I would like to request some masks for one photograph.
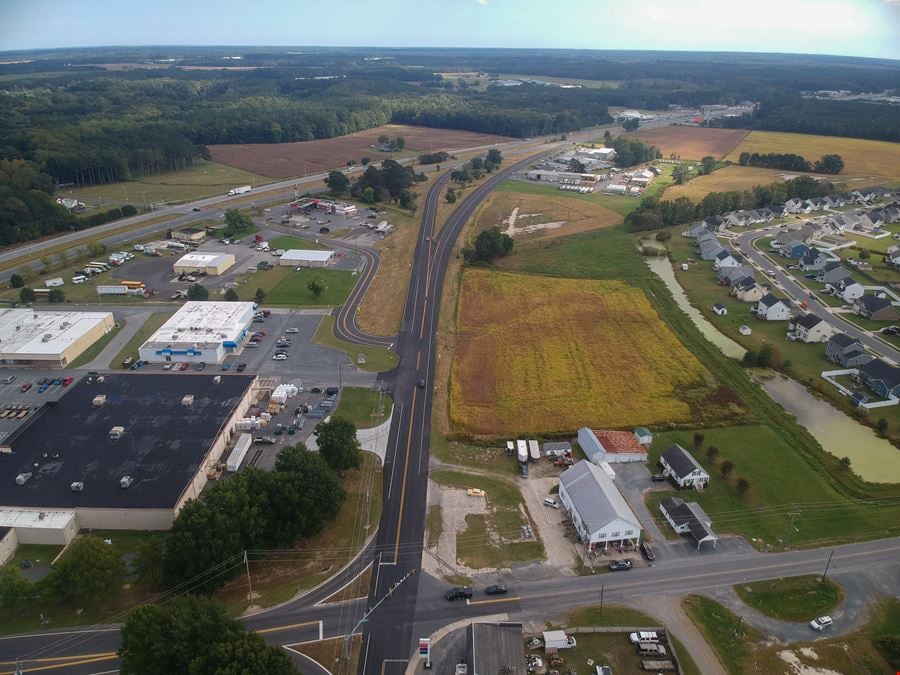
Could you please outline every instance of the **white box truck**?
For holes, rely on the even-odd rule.
[[[64,282],[63,278],[59,277],[60,278],[47,279],[45,282],[45,286],[48,288],[63,286],[65,282]]]
[[[231,189],[228,193],[228,196],[233,196],[249,192],[253,188],[249,185],[243,186]]]
[[[544,645],[545,653],[552,653],[559,649],[573,648],[578,645],[574,636],[568,635],[562,630],[556,630],[552,631],[543,631]]]

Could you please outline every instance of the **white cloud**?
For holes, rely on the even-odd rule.
[[[485,6],[489,4],[489,0],[476,0],[477,4],[481,6]]]

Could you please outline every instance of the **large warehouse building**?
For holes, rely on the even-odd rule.
[[[325,267],[334,260],[334,251],[328,250],[289,249],[279,259],[280,266],[308,267]]]
[[[5,453],[0,456],[0,538],[7,540],[11,530],[17,543],[67,544],[80,528],[153,530],[168,529],[185,502],[198,496],[208,480],[209,470],[215,470],[232,436],[236,420],[246,415],[254,394],[254,377],[241,375],[212,376],[199,374],[173,377],[162,374],[109,374],[85,378],[70,387],[56,403],[42,406],[31,423],[23,425],[6,440]],[[10,542],[3,541],[0,549],[9,548]]]
[[[66,367],[83,352],[114,327],[115,323],[111,312],[79,312],[75,311],[51,312],[28,309],[2,309],[0,313],[0,361],[5,364],[31,365],[56,368]]]
[[[249,335],[254,315],[254,305],[250,302],[223,302],[191,301],[186,303],[139,348],[139,359],[153,363],[162,363],[176,361],[221,363],[228,354],[238,352]]]
[[[198,273],[214,276],[222,274],[236,264],[234,254],[217,253],[191,252],[181,257],[174,265],[174,270],[175,274],[180,274],[185,273],[189,274]]]

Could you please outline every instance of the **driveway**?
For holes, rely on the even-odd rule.
[[[552,496],[558,500],[558,496],[550,493],[551,489],[559,484],[559,477],[550,477],[546,478],[532,478],[520,480],[521,492],[534,524],[544,545],[547,562],[560,576],[575,576],[574,564],[578,556],[573,541],[565,536],[564,515],[562,510],[549,507],[543,504],[544,497]]]

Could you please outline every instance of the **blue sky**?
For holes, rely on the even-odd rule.
[[[334,2],[303,0],[39,0],[0,0],[0,50],[79,46],[160,44],[496,47],[748,51],[835,54],[900,59],[900,0],[633,0],[341,0]]]

